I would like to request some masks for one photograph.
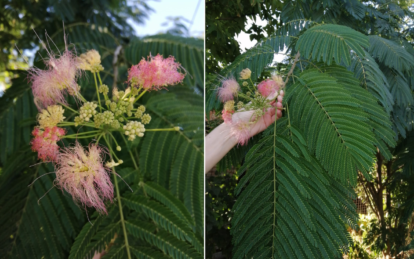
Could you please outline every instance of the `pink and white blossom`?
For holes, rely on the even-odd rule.
[[[76,96],[79,91],[79,87],[76,81],[80,74],[77,68],[76,56],[70,50],[65,50],[61,56],[57,58],[51,54],[49,55],[49,59],[46,63],[47,70],[43,70],[36,68],[29,69],[29,81],[31,84],[35,103],[39,111],[48,107],[48,106],[60,103],[67,104],[65,97],[68,94]]]
[[[259,92],[262,96],[267,97],[273,94],[277,91],[279,91],[279,85],[274,81],[270,79],[266,79],[258,84],[257,87]]]
[[[223,103],[230,100],[233,100],[236,95],[237,97],[237,94],[240,89],[240,87],[237,81],[233,78],[229,78],[222,81],[222,86],[218,88],[218,96],[219,98]]]
[[[231,135],[235,137],[239,144],[243,146],[243,145],[247,144],[249,139],[250,139],[250,126],[249,122],[243,121],[240,121],[232,123],[231,130]]]
[[[42,130],[38,127],[33,130],[32,134],[35,138],[31,142],[32,150],[38,152],[38,158],[46,162],[56,162],[59,152],[59,147],[57,143],[66,133],[65,129],[54,126],[56,127],[47,127]]]
[[[235,111],[222,110],[222,117],[225,123],[231,123],[232,121],[232,115]]]
[[[158,90],[163,87],[170,85],[174,85],[181,82],[184,79],[185,75],[179,71],[182,67],[179,62],[175,62],[175,58],[171,56],[165,59],[159,54],[154,57],[150,56],[149,60],[142,59],[139,64],[131,67],[128,74],[128,83],[134,86],[138,87],[142,87],[147,90]]]
[[[85,206],[93,207],[99,212],[103,214],[108,214],[104,203],[107,199],[112,202],[113,198],[113,185],[110,179],[110,171],[103,165],[104,161],[104,150],[96,144],[90,144],[88,150],[85,150],[77,141],[73,147],[66,148],[59,154],[56,165],[56,184],[72,195],[74,200]]]

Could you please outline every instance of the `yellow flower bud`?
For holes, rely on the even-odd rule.
[[[276,82],[280,87],[283,87],[284,86],[284,82],[281,76],[277,75],[272,75],[272,80]]]
[[[52,105],[47,107],[47,109],[42,110],[42,112],[38,115],[38,119],[40,126],[41,129],[44,129],[46,127],[53,127],[64,120],[66,118],[63,116],[64,110],[61,105]]]
[[[231,101],[227,101],[224,106],[224,110],[227,111],[233,111],[234,109],[234,100],[229,100]]]
[[[247,68],[245,69],[243,69],[240,73],[240,75],[241,79],[245,80],[250,78],[251,76],[251,70]]]

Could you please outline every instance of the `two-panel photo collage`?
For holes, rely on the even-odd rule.
[[[353,259],[414,259],[414,2],[405,0],[138,0],[0,0],[0,259]]]

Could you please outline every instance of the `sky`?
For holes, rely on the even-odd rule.
[[[241,50],[242,53],[254,46],[257,42],[257,40],[253,40],[251,41],[248,34],[244,32],[240,32],[235,38],[239,43]],[[255,23],[258,25],[265,26],[267,23],[267,21],[263,20],[260,19],[259,15],[256,16],[256,21]],[[285,57],[285,55],[275,54],[274,61],[275,62],[281,62]],[[248,21],[245,27],[245,29],[246,29],[250,28],[254,21],[249,18],[248,17]],[[265,31],[263,35],[268,36]],[[281,52],[284,53],[284,52],[285,51]]]
[[[204,0],[161,0],[155,1],[153,0],[146,3],[155,11],[149,14],[149,19],[145,20],[145,24],[141,25],[135,23],[131,21],[127,21],[134,27],[138,36],[142,36],[153,35],[161,32],[165,32],[167,29],[172,27],[172,22],[167,26],[161,25],[166,22],[168,16],[174,17],[181,16],[190,21],[192,21],[194,16],[194,21],[190,29],[190,35],[194,37],[199,37],[204,36],[205,26],[204,28],[205,18]],[[196,10],[198,3],[199,3],[198,9]],[[188,23],[185,24],[189,27]]]

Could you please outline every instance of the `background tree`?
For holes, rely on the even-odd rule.
[[[409,2],[379,1],[325,1],[321,2],[301,1],[288,1],[272,15],[272,21],[278,20],[274,33],[259,41],[256,46],[235,58],[229,58],[230,64],[220,71],[221,76],[236,76],[244,68],[252,69],[252,80],[256,81],[271,70],[275,70],[288,80],[284,102],[284,117],[265,131],[253,148],[236,148],[219,164],[234,168],[242,165],[238,172],[239,181],[236,189],[237,199],[233,209],[232,227],[233,241],[233,257],[310,258],[337,258],[349,249],[345,224],[355,229],[358,219],[352,199],[356,198],[354,187],[361,186],[357,190],[367,189],[366,193],[378,218],[367,232],[366,244],[373,250],[380,250],[383,255],[403,256],[405,250],[411,249],[411,222],[413,210],[410,189],[412,170],[409,161],[412,156],[412,143],[407,136],[411,134],[413,119],[413,83],[411,79],[414,66],[412,34],[412,14]],[[206,112],[222,109],[214,90],[219,84],[219,77],[209,74],[207,83]],[[284,64],[273,65],[273,55],[282,51],[286,46],[288,50]],[[211,16],[207,5],[207,17]],[[207,37],[207,49],[211,45]],[[293,68],[293,74],[287,74]]]
[[[236,57],[240,55],[241,51],[239,44],[233,37],[243,31],[250,33],[250,39],[260,40],[264,37],[264,33],[270,34],[273,33],[278,24],[277,20],[273,19],[272,16],[278,14],[282,6],[282,2],[273,0],[269,1],[260,0],[256,1],[245,0],[241,1],[228,1],[206,0],[206,7],[206,67],[207,73],[219,72],[220,68],[218,62],[225,66],[232,62]],[[265,26],[259,26],[255,24],[246,29],[246,23],[249,18],[255,21],[257,15],[263,20],[270,22]]]
[[[140,38],[133,36],[133,30],[125,21],[130,18],[138,22],[143,22],[150,9],[145,2],[105,1],[36,1],[3,1],[1,26],[3,55],[1,67],[13,75],[11,85],[0,98],[0,146],[2,150],[0,157],[0,241],[0,253],[6,258],[86,258],[98,253],[107,258],[128,258],[128,249],[132,258],[201,258],[203,253],[203,130],[203,99],[201,90],[203,86],[203,39],[187,38],[165,34]],[[54,171],[52,164],[39,164],[30,148],[31,132],[36,123],[36,110],[25,70],[11,69],[8,61],[15,43],[22,51],[31,50],[37,51],[34,63],[39,69],[44,66],[41,56],[47,57],[32,29],[38,32],[39,37],[57,53],[65,47],[62,20],[69,46],[79,54],[91,49],[99,51],[106,72],[101,79],[111,88],[124,89],[127,76],[127,69],[149,55],[159,53],[165,57],[172,55],[189,72],[183,84],[175,86],[166,91],[152,92],[144,100],[153,119],[154,126],[178,126],[183,129],[175,135],[172,131],[166,134],[149,133],[142,139],[138,138],[132,143],[124,144],[122,137],[116,140],[122,148],[120,156],[124,157],[124,164],[116,170],[134,191],[133,194],[122,181],[118,182],[120,192],[115,202],[108,207],[108,215],[103,216],[76,206],[68,194],[53,187],[54,176],[43,174]],[[96,88],[88,71],[78,81],[83,96],[92,99]],[[83,131],[73,127],[69,130],[69,134]],[[51,38],[43,35],[46,29]],[[121,226],[126,225],[126,236]],[[85,147],[89,143],[79,140]],[[77,106],[71,99],[69,105]],[[70,143],[63,141],[65,147]],[[39,176],[39,180],[30,185]],[[124,217],[120,217],[121,210]]]

